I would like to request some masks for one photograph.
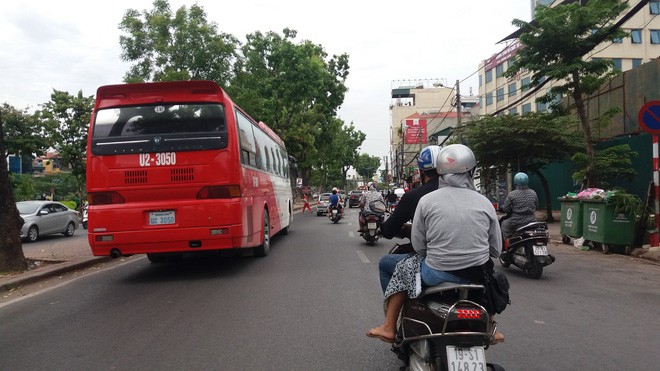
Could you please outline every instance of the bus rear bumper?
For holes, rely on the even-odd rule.
[[[261,242],[254,239],[250,240],[247,236],[241,236],[241,228],[237,226],[223,227],[207,227],[170,230],[163,229],[147,231],[97,232],[92,232],[87,235],[93,256],[109,256],[116,257],[136,254],[155,253],[176,253],[233,249],[242,246],[257,246]]]

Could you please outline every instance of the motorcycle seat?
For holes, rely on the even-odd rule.
[[[476,290],[485,291],[485,287],[480,284],[460,284],[448,282],[444,282],[438,285],[424,288],[419,296],[420,298],[426,296],[442,292],[451,291],[459,291],[466,292],[470,290]]]
[[[547,229],[547,224],[544,222],[532,222],[516,229],[515,232],[521,232],[529,229],[533,229],[540,228]]]

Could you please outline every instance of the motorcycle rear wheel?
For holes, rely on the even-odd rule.
[[[509,267],[511,263],[506,261],[502,258],[502,254],[500,254],[499,259],[499,260],[501,264],[504,268],[508,268]]]
[[[543,270],[543,265],[535,258],[533,258],[531,267],[527,268],[526,271],[529,276],[534,279],[538,279],[542,276]]]

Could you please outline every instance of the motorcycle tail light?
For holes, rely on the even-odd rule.
[[[481,319],[483,313],[480,309],[474,308],[456,308],[453,312],[459,320],[460,319]]]

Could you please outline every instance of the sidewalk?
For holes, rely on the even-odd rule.
[[[111,261],[110,257],[94,257],[86,239],[78,239],[76,244],[67,239],[52,244],[46,249],[41,250],[30,248],[24,249],[26,258],[37,263],[32,265],[27,272],[0,275],[0,292],[12,290],[20,286],[36,282],[61,275],[76,270],[90,267],[96,264]],[[644,249],[635,249],[632,255],[651,261],[660,262],[660,247],[650,248],[646,245]],[[562,246],[558,211],[554,216],[557,222],[548,224],[550,236],[550,243]],[[294,214],[300,213],[303,203],[294,203]],[[543,214],[539,213],[537,218],[541,218]]]

